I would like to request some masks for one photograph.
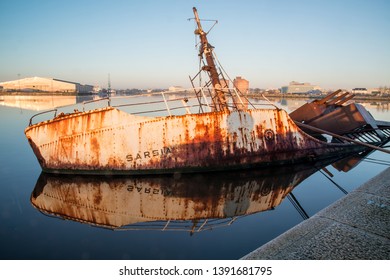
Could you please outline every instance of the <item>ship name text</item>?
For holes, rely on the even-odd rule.
[[[126,156],[126,160],[128,161],[132,161],[145,159],[149,159],[155,157],[160,157],[165,156],[171,153],[172,153],[172,149],[168,147],[163,147],[165,148],[151,150],[142,152],[138,152],[137,154],[127,154]]]

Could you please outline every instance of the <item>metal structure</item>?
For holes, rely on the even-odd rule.
[[[110,74],[108,74],[108,84],[107,91],[108,97],[110,95],[111,91],[111,87]]]
[[[329,104],[328,97],[307,108],[299,109],[295,115],[268,104],[268,108],[258,108],[250,103],[251,109],[247,109],[239,92],[235,89],[224,87],[224,77],[217,67],[213,49],[207,39],[207,33],[202,29],[196,8],[193,9],[197,26],[195,33],[199,36],[201,44],[199,54],[203,64],[200,71],[205,71],[210,78],[202,88],[192,88],[197,103],[192,103],[187,96],[180,99],[181,106],[170,107],[166,92],[161,94],[163,107],[159,107],[158,101],[136,104],[111,105],[112,98],[108,98],[108,106],[98,109],[77,111],[69,114],[55,112],[55,118],[34,124],[32,120],[24,132],[43,170],[50,173],[87,174],[154,174],[184,172],[197,172],[248,168],[277,165],[295,164],[301,162],[311,162],[332,157],[336,154],[346,154],[352,152],[360,152],[370,149],[388,150],[380,148],[390,139],[390,123],[375,121],[361,105],[342,106],[349,97],[345,95]],[[345,121],[351,124],[345,132],[330,126],[322,126],[331,115],[334,123]],[[140,104],[140,111],[129,113],[121,110],[124,106],[133,107]],[[350,112],[354,108],[359,108],[359,114],[348,114],[346,118],[336,112],[341,111]],[[320,115],[324,122],[307,122],[306,113],[310,115],[310,121]],[[325,105],[324,109],[318,110],[313,107]]]

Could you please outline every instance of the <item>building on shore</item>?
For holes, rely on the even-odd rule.
[[[368,88],[353,88],[352,91],[353,94],[367,94],[370,92],[366,89]]]
[[[0,87],[2,87],[2,91],[25,92],[42,92],[65,93],[92,93],[94,86],[90,85],[83,85],[79,83],[73,82],[57,79],[52,78],[36,77],[30,77],[11,81],[0,82]]]
[[[241,76],[237,76],[233,81],[233,84],[234,86],[237,90],[238,91],[245,96],[247,96],[249,92],[249,81],[245,79],[244,80]],[[248,109],[248,102],[247,98],[242,99],[235,95],[232,96],[233,100],[233,101],[236,105],[238,109]]]
[[[171,92],[182,92],[186,90],[181,86],[172,86],[168,88],[168,91]]]
[[[284,94],[295,94],[314,93],[319,93],[322,91],[320,87],[316,85],[312,85],[309,83],[300,83],[295,81],[291,81],[288,86],[283,86],[281,89],[281,93]]]
[[[354,88],[350,91],[354,94],[359,95],[377,95],[390,94],[390,92],[389,88],[385,87],[381,87],[377,88]]]
[[[238,76],[234,79],[233,83],[236,88],[243,94],[248,94],[249,88],[249,81],[245,79],[240,76]]]

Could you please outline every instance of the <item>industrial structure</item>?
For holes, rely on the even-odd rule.
[[[186,89],[181,86],[170,86],[168,89],[169,92],[184,92],[185,90]]]
[[[320,87],[316,85],[312,85],[309,83],[300,83],[295,81],[291,81],[288,86],[283,86],[281,89],[281,93],[284,94],[288,94],[311,93],[317,93],[321,92],[321,88]]]
[[[244,80],[241,76],[237,76],[234,80],[233,82],[234,86],[235,87],[243,94],[247,94],[249,90],[249,81],[245,79]]]
[[[193,86],[193,96],[177,99],[167,100],[163,91],[160,100],[154,96],[140,102],[130,102],[113,106],[109,96],[102,104],[101,99],[97,100],[102,107],[78,110],[69,113],[67,109],[59,108],[53,112],[46,112],[46,120],[42,121],[42,113],[38,113],[31,117],[25,135],[44,173],[65,174],[114,175],[148,175],[222,171],[252,168],[258,170],[272,166],[278,167],[308,163],[315,165],[321,161],[354,154],[359,155],[376,150],[389,153],[383,146],[390,141],[390,122],[376,120],[361,104],[347,102],[354,96],[339,90],[305,104],[290,113],[277,106],[264,107],[260,104],[245,102],[246,96],[235,89],[224,88],[220,78],[225,79],[221,71],[222,67],[216,59],[195,7],[193,9],[197,27],[194,33],[201,39],[198,54],[200,71],[190,80]],[[166,207],[157,203],[156,211],[165,211]],[[210,80],[200,80],[202,71]],[[203,87],[195,87],[196,78]],[[143,107],[134,108],[135,104]],[[38,121],[33,119],[39,115]]]
[[[29,77],[12,81],[0,82],[0,88],[2,88],[2,91],[8,91],[31,92],[42,92],[65,93],[89,93],[93,92],[94,86],[90,85],[83,85],[79,83],[61,80],[52,78],[36,77]]]

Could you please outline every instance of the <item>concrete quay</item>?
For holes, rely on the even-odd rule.
[[[390,260],[390,167],[347,195],[291,229],[240,259],[244,260],[262,260],[266,259],[273,260]]]

